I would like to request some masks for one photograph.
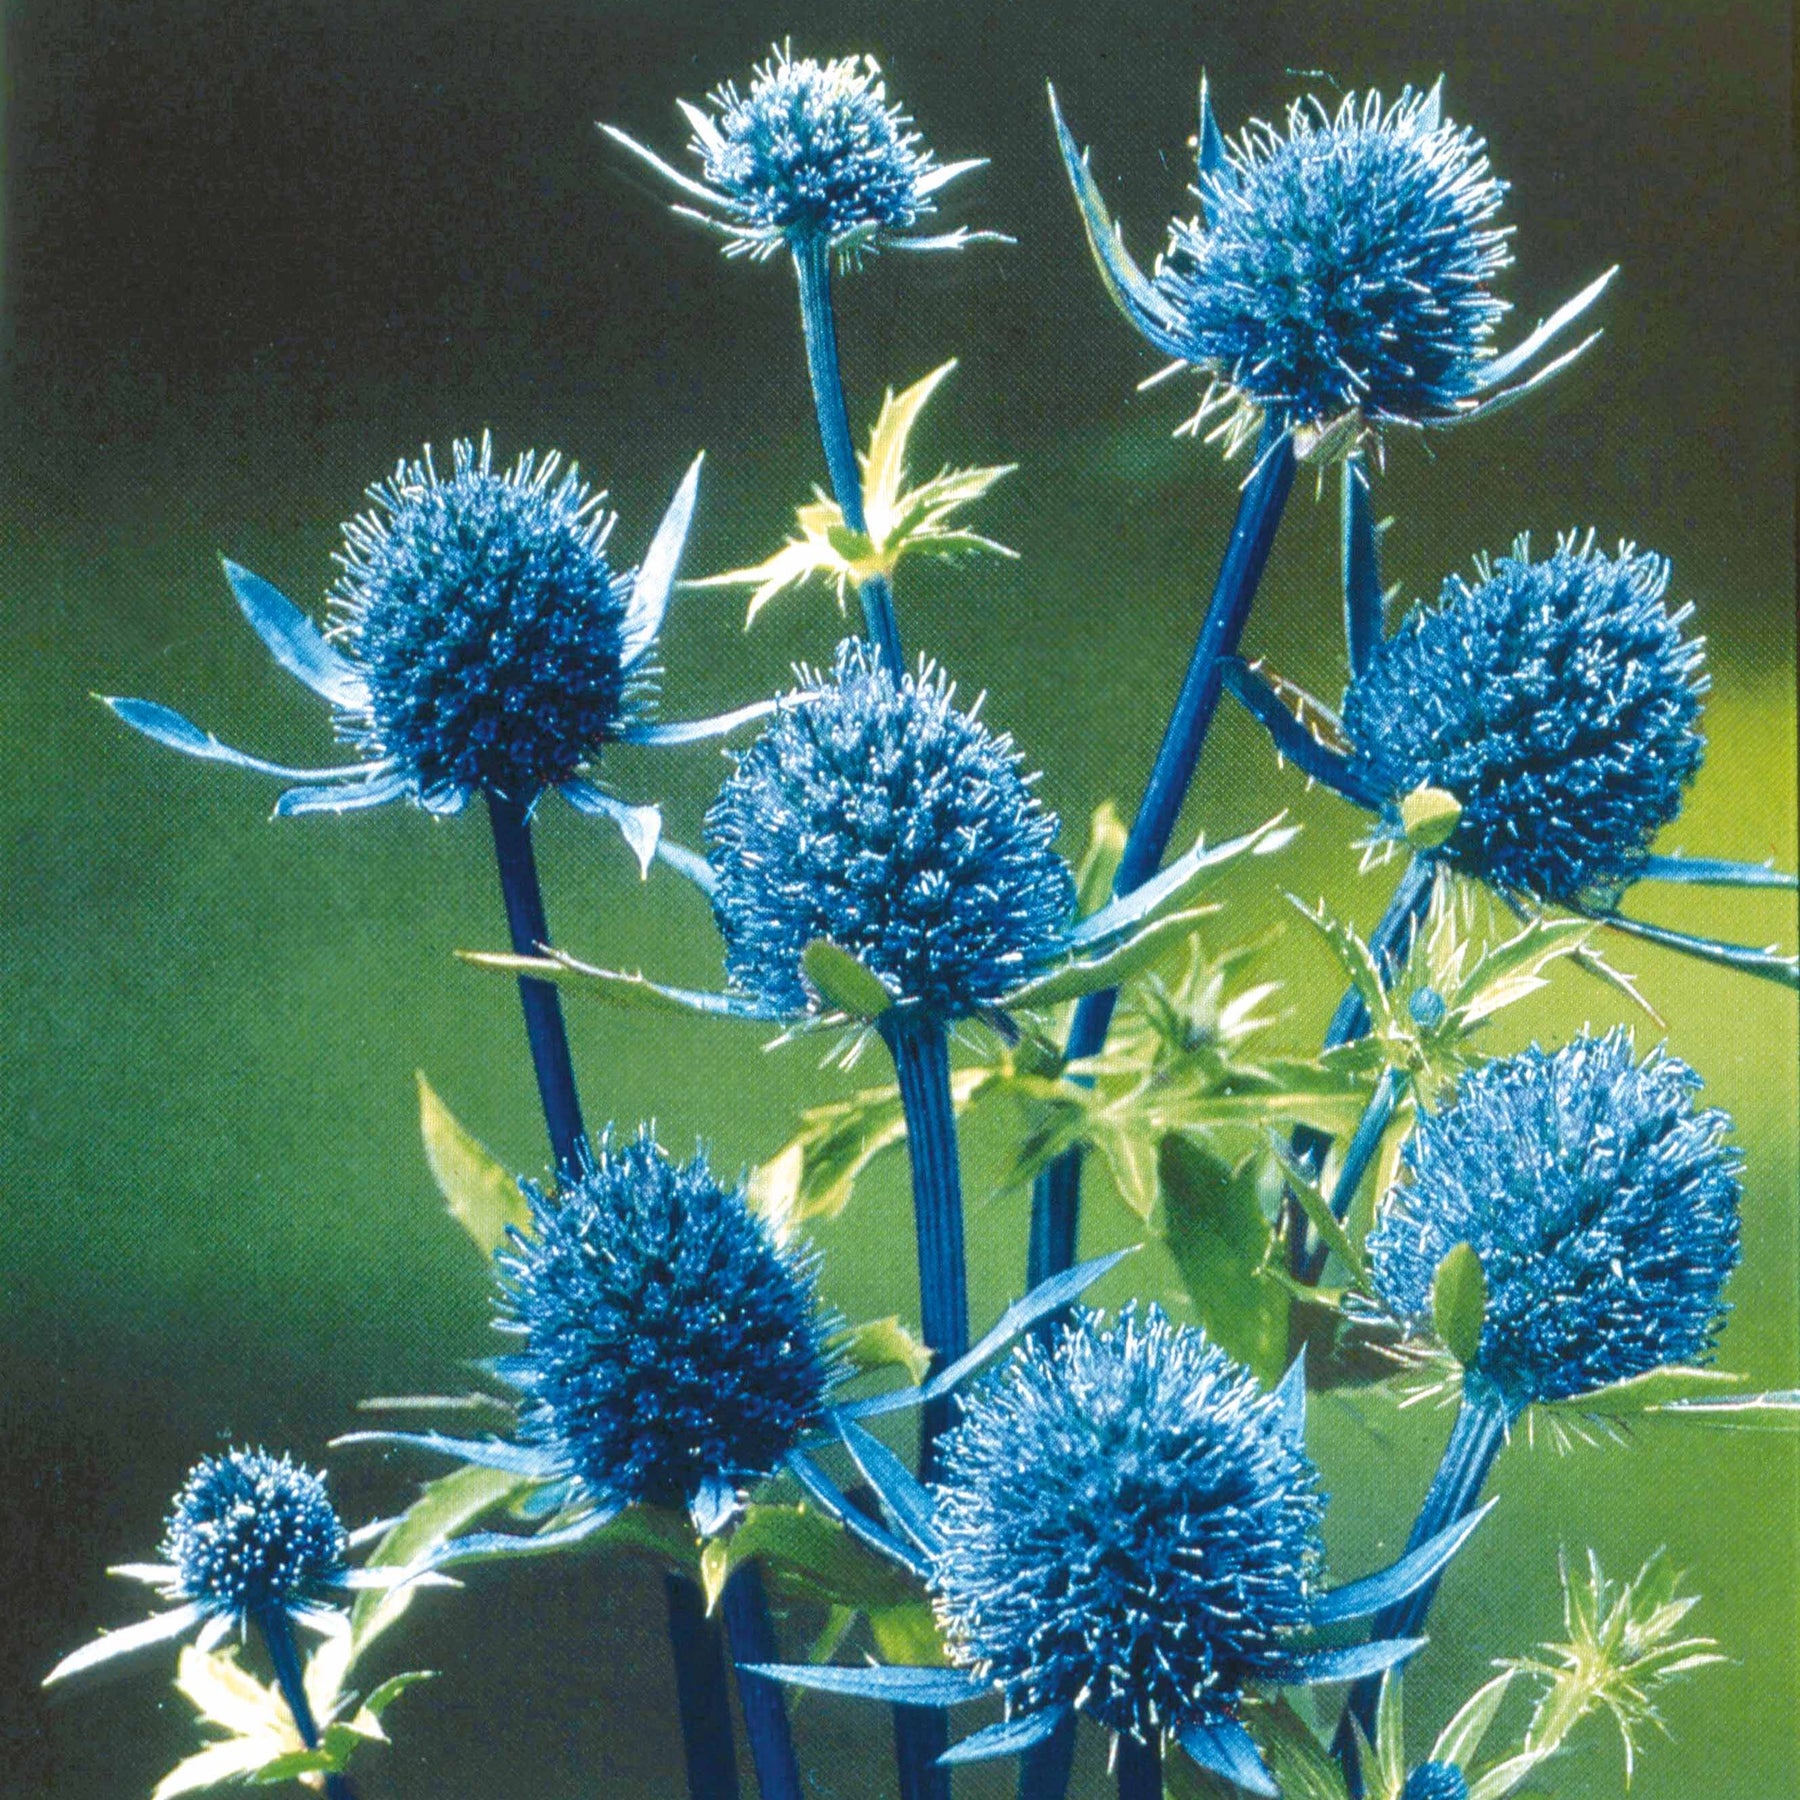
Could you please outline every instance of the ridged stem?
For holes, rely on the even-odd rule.
[[[577,1174],[587,1158],[587,1145],[567,1035],[555,985],[521,976],[518,987],[529,1047],[555,1164],[561,1178]],[[522,803],[490,793],[487,802],[510,937],[516,955],[538,955],[550,939],[532,842],[528,809]]]
[[[701,1589],[686,1575],[669,1570],[665,1575],[669,1630],[690,1800],[737,1800],[738,1786],[723,1636],[716,1621],[708,1618]]]
[[[921,1328],[935,1370],[963,1355],[969,1345],[962,1193],[947,1036],[944,1024],[918,1015],[895,1012],[887,1015],[880,1028],[894,1061],[906,1124],[919,1274]],[[895,1707],[894,1730],[902,1800],[948,1800],[950,1774],[935,1761],[948,1745],[947,1718],[940,1710]],[[948,1396],[924,1407],[920,1427],[920,1476],[928,1482],[935,1473],[937,1439],[952,1420],[955,1400]]]
[[[1290,438],[1270,430],[1259,445],[1257,467],[1241,493],[1237,514],[1188,668],[1124,848],[1114,882],[1114,894],[1125,895],[1151,877],[1161,865],[1221,698],[1221,660],[1236,653],[1297,470]],[[1027,1284],[1032,1287],[1074,1264],[1080,1189],[1080,1152],[1065,1152],[1034,1183]],[[1064,1057],[1070,1061],[1096,1054],[1104,1045],[1117,999],[1117,989],[1085,995],[1076,1008]]]
[[[1506,1439],[1511,1415],[1504,1401],[1492,1389],[1465,1386],[1462,1404],[1439,1465],[1406,1543],[1409,1553],[1468,1515],[1478,1504],[1488,1475]],[[1333,1746],[1344,1768],[1353,1796],[1361,1796],[1362,1785],[1351,1721],[1353,1717],[1372,1740],[1380,1689],[1380,1678],[1366,1678],[1351,1687]],[[1415,1635],[1425,1620],[1441,1579],[1435,1577],[1418,1590],[1374,1615],[1370,1629],[1371,1642]]]
[[[1127,1735],[1118,1739],[1116,1770],[1118,1800],[1163,1800],[1160,1742],[1155,1740],[1145,1744]]]
[[[832,491],[847,526],[858,533],[867,533],[861,478],[848,421],[831,296],[830,246],[822,237],[812,236],[795,245],[793,252],[809,376],[820,436]],[[858,585],[867,636],[897,677],[903,666],[903,653],[888,579],[876,573]]]
[[[303,1666],[288,1615],[281,1607],[272,1607],[252,1615],[262,1637],[275,1674],[277,1685],[290,1711],[303,1746],[311,1750],[319,1747],[320,1735],[305,1688]],[[330,1772],[324,1776],[324,1791],[329,1800],[355,1800],[354,1790],[345,1775]]]
[[[801,1778],[782,1692],[776,1683],[745,1672],[744,1664],[779,1662],[780,1655],[760,1571],[754,1560],[740,1565],[725,1583],[720,1603],[726,1638],[736,1674],[741,1709],[761,1800],[801,1800]]]
[[[1415,855],[1406,867],[1368,943],[1379,977],[1387,984],[1408,959],[1416,931],[1428,911],[1434,889],[1435,867],[1431,859]],[[1309,1246],[1305,1214],[1291,1196],[1287,1203],[1288,1264],[1296,1279],[1315,1285],[1327,1260],[1318,1246]],[[1359,1039],[1369,1031],[1371,1019],[1366,1005],[1355,987],[1342,996],[1327,1029],[1323,1046],[1328,1050]],[[1297,1162],[1314,1174],[1321,1168],[1332,1139],[1327,1134],[1301,1126],[1292,1133],[1291,1148]]]
[[[1072,1712],[1064,1717],[1048,1739],[1026,1751],[1021,1760],[1016,1792],[1018,1800],[1057,1800],[1066,1792],[1071,1778],[1075,1748],[1076,1717]]]

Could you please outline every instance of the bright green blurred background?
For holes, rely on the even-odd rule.
[[[1790,177],[1787,14],[1778,4],[1244,5],[640,5],[438,0],[15,0],[7,6],[0,646],[4,685],[4,1188],[2,1791],[139,1796],[195,1739],[155,1670],[52,1704],[34,1686],[54,1657],[131,1610],[102,1567],[153,1548],[167,1496],[199,1453],[258,1439],[318,1456],[364,1394],[450,1386],[489,1345],[483,1270],[434,1197],[416,1142],[414,1069],[524,1171],[544,1156],[513,997],[449,955],[503,935],[483,825],[400,812],[271,826],[259,781],[165,756],[110,724],[88,691],[155,694],[241,744],[305,760],[328,746],[316,706],[266,662],[216,572],[223,550],[312,602],[362,486],[420,443],[492,426],[501,452],[556,443],[614,490],[622,553],[637,553],[693,449],[710,452],[693,572],[765,554],[817,471],[787,273],[726,264],[602,150],[597,116],[672,147],[675,95],[697,96],[791,30],[801,51],[875,50],[942,156],[990,155],[952,215],[1014,231],[1017,248],[879,261],[840,288],[847,374],[860,437],[881,390],[959,354],[920,457],[1022,463],[983,516],[1022,561],[902,580],[903,622],[1019,739],[1076,839],[1095,802],[1135,800],[1228,525],[1237,474],[1170,432],[1189,394],[1133,387],[1155,364],[1099,293],[1052,153],[1041,83],[1052,75],[1140,252],[1183,199],[1195,75],[1205,62],[1228,127],[1301,89],[1447,80],[1449,109],[1481,127],[1514,191],[1520,329],[1610,262],[1623,263],[1597,351],[1536,401],[1460,435],[1396,444],[1381,491],[1391,576],[1416,595],[1479,550],[1577,523],[1665,550],[1713,645],[1709,760],[1669,848],[1795,861]],[[1488,1664],[1554,1630],[1557,1547],[1593,1545],[1621,1576],[1662,1543],[1707,1597],[1696,1619],[1735,1659],[1676,1692],[1633,1790],[1647,1800],[1793,1793],[1797,1781],[1796,1456],[1790,1439],[1663,1429],[1620,1449],[1507,1452],[1500,1511],[1448,1582],[1407,1694],[1415,1730],[1433,1729]],[[444,1675],[392,1716],[399,1741],[358,1776],[365,1795],[675,1796],[681,1786],[656,1584],[631,1563],[586,1560],[485,1575],[468,1598],[420,1607],[397,1653]],[[1796,1010],[1791,994],[1619,944],[1746,1145],[1745,1260],[1723,1358],[1765,1386],[1796,1381]],[[755,1034],[571,1009],[590,1118],[654,1116],[673,1146],[704,1135],[728,1167],[778,1146],[799,1104],[841,1091],[805,1047],[766,1053]],[[549,805],[542,834],[552,920],[573,949],[701,982],[718,972],[704,908],[665,876],[641,887],[615,839]],[[1354,874],[1355,817],[1285,774],[1229,713],[1216,734],[1188,821],[1218,834],[1292,803],[1309,826],[1282,877],[1370,926],[1392,877]],[[783,601],[746,639],[732,598],[682,600],[664,641],[670,717],[773,692],[795,656],[825,656],[839,626],[826,599]],[[1374,1434],[1322,1404],[1314,1436],[1333,1488],[1333,1558],[1356,1573],[1400,1541],[1447,1422],[1416,1412]],[[1333,595],[1333,506],[1293,505],[1250,636],[1287,673],[1329,694],[1341,676]],[[831,1296],[850,1313],[913,1309],[905,1195],[896,1163],[823,1238]],[[813,1699],[799,1729],[818,1794],[859,1800],[893,1791],[882,1717]],[[984,1322],[1021,1282],[1023,1201],[986,1202],[994,1145],[970,1150],[975,1311]],[[1791,900],[1670,893],[1637,900],[1660,921],[1792,944]],[[722,766],[707,748],[612,765],[621,792],[662,799],[689,840]],[[1295,1043],[1313,1039],[1337,992],[1323,957],[1295,930],[1282,950]],[[1620,1017],[1613,994],[1572,975],[1511,1037]],[[1552,1775],[1562,1796],[1617,1794],[1619,1748],[1596,1726]],[[333,1474],[353,1518],[404,1498],[409,1471],[345,1454]],[[1096,1188],[1086,1231],[1095,1247],[1125,1233],[1125,1212]],[[1230,917],[1248,933],[1283,905],[1243,888]]]

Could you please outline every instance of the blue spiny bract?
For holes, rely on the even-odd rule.
[[[1457,1764],[1431,1760],[1414,1768],[1408,1776],[1400,1800],[1468,1800],[1469,1788],[1466,1776]]]
[[[1074,905],[1073,879],[1053,847],[1058,822],[1033,795],[1011,741],[954,705],[954,691],[940,671],[895,676],[859,639],[841,644],[830,677],[801,675],[812,699],[781,711],[743,756],[706,818],[710,858],[717,880],[713,909],[726,944],[727,968],[736,987],[775,1008],[800,1012],[809,1004],[799,959],[809,941],[825,938],[856,955],[901,999],[945,1020],[967,1016],[1000,999],[1053,952]]]
[[[546,1451],[558,1474],[577,1479],[592,1500],[614,1508],[639,1502],[688,1508],[769,1475],[804,1433],[818,1425],[833,1369],[815,1293],[816,1258],[777,1244],[737,1189],[721,1186],[701,1155],[678,1167],[646,1132],[619,1149],[604,1145],[581,1179],[555,1198],[531,1192],[532,1232],[501,1254],[503,1326],[524,1341],[499,1367],[521,1393],[520,1438]]]
[[[1692,608],[1670,609],[1666,559],[1625,546],[1609,557],[1586,540],[1564,538],[1550,557],[1534,562],[1522,537],[1510,557],[1478,563],[1478,581],[1448,577],[1435,605],[1416,606],[1350,683],[1342,718],[1358,771],[1375,791],[1393,796],[1387,828],[1398,833],[1398,802],[1424,784],[1452,793],[1463,809],[1446,854],[1471,874],[1506,888],[1564,904],[1613,901],[1640,869],[1655,833],[1675,817],[1702,759],[1703,640],[1682,633]]]
[[[1466,1073],[1448,1107],[1423,1114],[1405,1152],[1405,1174],[1367,1243],[1373,1282],[1386,1305],[1404,1321],[1430,1318],[1435,1271],[1452,1248],[1467,1243],[1480,1259],[1488,1296],[1478,1350],[1466,1378],[1502,1399],[1510,1413],[1708,1356],[1725,1313],[1720,1294],[1739,1253],[1740,1156],[1725,1141],[1729,1117],[1693,1106],[1699,1079],[1685,1063],[1658,1051],[1636,1064],[1630,1034],[1620,1028],[1600,1037],[1583,1036],[1550,1054],[1535,1046]]]
[[[1014,1711],[1078,1705],[1109,1728],[1145,1739],[1229,1715],[1247,1682],[1277,1677],[1294,1662],[1288,1634],[1307,1623],[1321,1555],[1318,1474],[1291,1428],[1282,1402],[1194,1329],[1173,1326],[1153,1307],[1143,1315],[1128,1311],[1111,1330],[1087,1313],[1052,1346],[1034,1342],[1017,1352],[1002,1374],[966,1398],[961,1424],[944,1440],[933,1595],[953,1656],[1003,1689]]]

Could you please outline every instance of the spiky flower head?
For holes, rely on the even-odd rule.
[[[1171,223],[1165,252],[1148,276],[1126,251],[1096,181],[1052,97],[1061,148],[1095,259],[1114,301],[1156,349],[1211,378],[1192,430],[1215,415],[1229,455],[1266,424],[1286,433],[1301,459],[1339,456],[1388,426],[1433,427],[1471,418],[1535,386],[1588,347],[1592,337],[1548,359],[1541,354],[1606,288],[1611,272],[1574,297],[1512,350],[1497,356],[1492,335],[1506,309],[1490,284],[1511,263],[1507,231],[1495,224],[1507,186],[1491,174],[1481,138],[1442,117],[1439,87],[1386,102],[1375,92],[1345,95],[1334,111],[1310,96],[1291,103],[1284,130],[1258,120],[1231,143],[1220,134],[1203,81],[1197,138],[1199,215]]]
[[[988,234],[958,230],[930,238],[906,235],[935,209],[932,196],[955,177],[981,165],[979,160],[940,165],[900,107],[889,102],[879,66],[873,56],[853,55],[819,62],[777,44],[743,90],[729,80],[708,95],[708,109],[681,102],[691,133],[688,149],[700,165],[702,179],[696,182],[614,127],[603,127],[616,142],[642,159],[699,205],[676,208],[723,235],[727,255],[765,259],[784,247],[795,252],[834,250],[845,260],[888,244],[920,249],[951,248]]]
[[[1469,1800],[1469,1784],[1463,1771],[1456,1763],[1429,1761],[1414,1768],[1408,1776],[1402,1794],[1402,1800]]]
[[[532,1229],[500,1255],[503,1328],[516,1332],[524,1346],[500,1365],[522,1394],[520,1436],[543,1447],[599,1501],[693,1507],[769,1474],[804,1433],[819,1423],[833,1366],[816,1297],[816,1257],[778,1243],[747,1205],[742,1188],[722,1186],[699,1153],[687,1164],[672,1163],[646,1130],[620,1148],[605,1143],[581,1177],[554,1198],[529,1189]]]
[[[1476,1356],[1465,1372],[1517,1413],[1529,1404],[1573,1397],[1669,1365],[1705,1359],[1723,1321],[1722,1288],[1738,1257],[1741,1157],[1725,1140],[1731,1121],[1722,1111],[1694,1107],[1699,1079],[1690,1066],[1658,1050],[1636,1063],[1630,1034],[1621,1028],[1598,1037],[1585,1035],[1549,1054],[1536,1046],[1464,1074],[1450,1105],[1422,1115],[1404,1153],[1404,1176],[1366,1242],[1372,1279],[1384,1303],[1403,1320],[1429,1319],[1436,1271],[1449,1251],[1466,1243],[1476,1252],[1486,1283],[1486,1307]]]
[[[1154,282],[1178,324],[1187,362],[1212,371],[1237,406],[1284,426],[1321,433],[1342,419],[1415,426],[1453,413],[1474,399],[1496,325],[1507,309],[1490,285],[1511,260],[1505,232],[1494,226],[1507,187],[1491,173],[1478,135],[1441,117],[1437,94],[1408,91],[1389,104],[1374,92],[1346,95],[1333,112],[1312,96],[1289,106],[1285,129],[1254,121],[1198,185],[1204,217],[1175,221]]]
[[[178,1596],[215,1616],[243,1616],[304,1605],[321,1587],[343,1576],[349,1538],[327,1494],[323,1476],[263,1450],[242,1449],[202,1460],[190,1473],[167,1521],[162,1553],[174,1575],[172,1586]]]
[[[1073,877],[1053,846],[1058,820],[1036,799],[1011,740],[956,706],[954,690],[940,670],[895,676],[875,652],[853,638],[840,644],[830,676],[801,671],[802,686],[815,690],[808,703],[781,710],[741,758],[706,818],[710,860],[717,879],[713,900],[731,979],[741,990],[778,1009],[799,1012],[809,1004],[800,958],[809,941],[826,939],[855,955],[900,998],[944,1020],[968,1016],[1010,991],[1053,948],[1074,904]]]
[[[1416,606],[1349,683],[1342,722],[1360,770],[1378,792],[1390,795],[1388,829],[1401,832],[1400,801],[1420,787],[1446,790],[1462,809],[1445,854],[1466,872],[1502,887],[1565,904],[1610,900],[1637,875],[1657,831],[1675,817],[1704,754],[1700,720],[1704,639],[1683,634],[1693,608],[1668,605],[1669,566],[1665,558],[1623,544],[1614,557],[1595,549],[1591,535],[1561,538],[1552,556],[1533,562],[1523,536],[1510,557],[1478,561],[1476,583],[1450,576],[1434,605]]]
[[[1277,1675],[1291,1661],[1282,1639],[1306,1620],[1321,1553],[1318,1477],[1282,1404],[1195,1328],[1174,1326],[1155,1308],[1125,1311],[1110,1329],[1093,1312],[1082,1315],[1051,1345],[1032,1341],[992,1380],[966,1397],[959,1425],[944,1439],[936,1519],[942,1542],[930,1585],[952,1655],[1002,1688],[1014,1710],[1078,1704],[1106,1727],[1144,1739],[1229,1714],[1246,1683]]]
[[[334,634],[367,681],[366,715],[348,735],[372,756],[392,758],[424,801],[447,810],[482,788],[529,804],[546,788],[566,781],[636,718],[650,685],[628,655],[625,630],[634,580],[612,567],[605,550],[615,519],[573,467],[562,473],[560,455],[524,452],[509,470],[496,471],[487,434],[478,443],[457,440],[448,477],[439,474],[429,450],[368,490],[375,509],[346,524],[332,601],[338,616]]]

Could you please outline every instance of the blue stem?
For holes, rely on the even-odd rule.
[[[1363,674],[1384,637],[1384,595],[1380,577],[1377,534],[1374,522],[1369,477],[1360,454],[1345,458],[1341,478],[1340,529],[1346,647],[1349,666],[1353,675]]]
[[[1391,1066],[1385,1068],[1348,1145],[1329,1203],[1333,1216],[1341,1222],[1345,1219],[1410,1079],[1404,1070]],[[1320,1241],[1310,1249],[1300,1279],[1316,1285],[1330,1257],[1328,1247]]]
[[[577,1176],[587,1160],[588,1150],[568,1041],[555,985],[521,976],[518,985],[530,1051],[555,1164],[560,1177]],[[520,802],[489,793],[487,802],[512,946],[517,955],[538,955],[550,939],[532,844],[528,808]]]
[[[848,422],[831,297],[830,246],[824,238],[811,235],[793,248],[808,369],[819,430],[832,490],[847,527],[862,534],[867,530],[860,473]],[[859,591],[867,635],[896,676],[903,667],[903,655],[889,581],[878,573],[860,584]]]
[[[1028,1750],[1022,1758],[1017,1787],[1017,1800],[1057,1800],[1066,1793],[1071,1776],[1075,1748],[1076,1716],[1071,1712],[1062,1719],[1050,1738]]]
[[[934,1371],[959,1358],[969,1347],[969,1336],[961,1181],[946,1029],[940,1022],[913,1014],[890,1012],[880,1028],[894,1060],[906,1124],[919,1270],[921,1328]],[[936,1760],[948,1746],[948,1720],[941,1710],[897,1706],[893,1710],[895,1746],[902,1800],[949,1800],[950,1776]],[[947,1396],[924,1407],[920,1427],[920,1476],[929,1483],[936,1469],[936,1442],[953,1419],[954,1398]]]
[[[780,1654],[759,1569],[754,1561],[742,1563],[725,1583],[720,1603],[728,1646],[737,1671],[737,1682],[746,1735],[762,1800],[801,1800],[801,1779],[782,1692],[777,1684],[744,1671],[743,1664],[779,1662]]]
[[[717,1623],[707,1617],[703,1595],[693,1579],[672,1570],[665,1574],[669,1629],[690,1800],[737,1800],[738,1787],[724,1647]]]
[[[1436,1473],[1406,1543],[1409,1553],[1468,1515],[1478,1504],[1489,1472],[1505,1441],[1511,1415],[1504,1401],[1490,1389],[1465,1385],[1462,1405]],[[1362,1785],[1351,1721],[1353,1717],[1372,1740],[1380,1689],[1380,1678],[1366,1678],[1351,1687],[1333,1746],[1344,1768],[1353,1796],[1361,1796]],[[1434,1578],[1418,1590],[1375,1615],[1370,1628],[1371,1642],[1416,1635],[1426,1618],[1441,1578]]]
[[[1429,857],[1413,856],[1368,942],[1382,981],[1390,981],[1410,955],[1414,935],[1429,909],[1435,881],[1435,868]],[[1315,1282],[1325,1263],[1316,1248],[1309,1248],[1307,1221],[1297,1201],[1287,1202],[1288,1253],[1291,1272],[1300,1280]],[[1326,1050],[1348,1043],[1366,1035],[1372,1020],[1358,990],[1351,988],[1342,996],[1323,1038]],[[1327,1134],[1302,1126],[1291,1135],[1292,1154],[1312,1173],[1321,1168],[1331,1140]]]
[[[1121,1736],[1118,1740],[1116,1771],[1118,1800],[1162,1800],[1163,1793],[1160,1740],[1145,1743],[1129,1736]]]
[[[1163,860],[1222,694],[1222,660],[1235,654],[1297,469],[1290,439],[1269,429],[1258,448],[1258,465],[1242,492],[1233,528],[1185,677],[1124,848],[1114,882],[1114,894],[1127,894],[1154,874]],[[1029,1248],[1028,1287],[1074,1265],[1079,1210],[1080,1152],[1067,1152],[1040,1175],[1034,1186]],[[1076,1008],[1064,1057],[1070,1061],[1093,1055],[1103,1048],[1117,998],[1117,989],[1084,996]]]
[[[289,1708],[302,1743],[310,1750],[319,1747],[320,1735],[304,1685],[303,1667],[288,1614],[279,1606],[254,1614],[254,1621],[266,1647],[280,1691]],[[324,1778],[324,1790],[329,1800],[355,1800],[354,1792],[346,1776],[329,1772]]]
[[[1348,756],[1321,743],[1281,699],[1267,680],[1237,657],[1224,660],[1223,681],[1269,735],[1277,754],[1295,765],[1310,781],[1320,783],[1367,810],[1380,812],[1384,796]]]

